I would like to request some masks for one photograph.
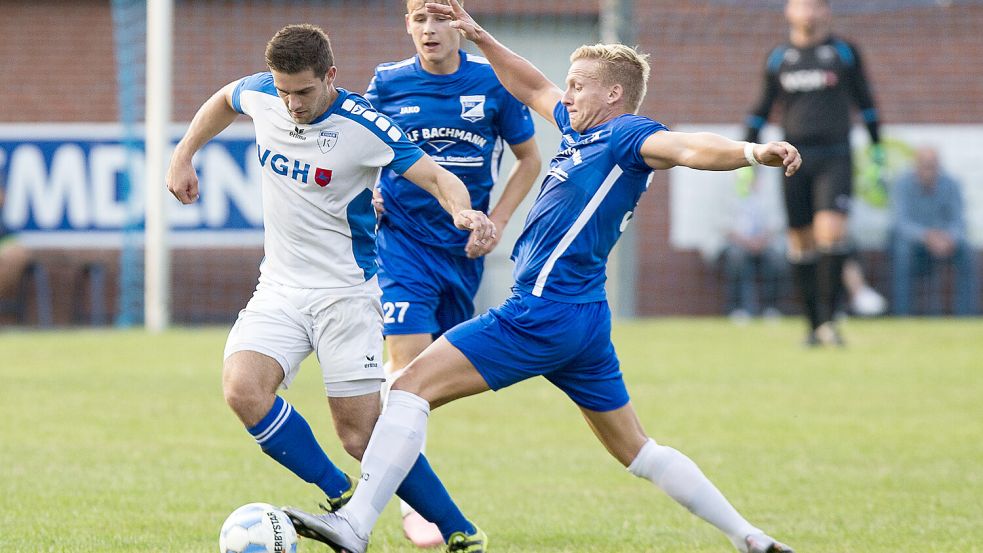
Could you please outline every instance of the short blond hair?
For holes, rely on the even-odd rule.
[[[608,86],[618,84],[622,86],[626,105],[630,108],[632,113],[636,113],[639,109],[647,91],[647,83],[650,72],[650,67],[647,60],[650,55],[640,53],[634,48],[621,44],[607,44],[600,43],[592,45],[584,45],[576,49],[570,56],[570,62],[582,59],[601,61],[598,77],[603,85]]]
[[[438,4],[450,5],[450,0],[407,0],[405,1],[407,15],[408,14],[421,7],[427,2],[440,3]],[[458,3],[464,8],[464,4],[463,0],[459,0]]]

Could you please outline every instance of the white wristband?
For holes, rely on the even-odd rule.
[[[756,144],[751,142],[745,142],[744,151],[744,156],[750,166],[756,166],[761,164],[756,158],[753,151]]]

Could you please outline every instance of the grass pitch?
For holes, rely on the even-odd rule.
[[[983,324],[979,321],[851,321],[845,330],[851,346],[844,350],[803,351],[799,321],[734,327],[721,319],[637,321],[615,325],[615,339],[634,403],[649,434],[691,456],[746,517],[803,553],[944,552],[983,551]],[[226,329],[184,329],[153,336],[137,331],[2,332],[0,336],[0,532],[5,552],[214,552],[224,516],[241,504],[258,501],[314,508],[319,494],[263,455],[224,404],[220,388],[220,365]],[[428,455],[464,510],[490,534],[492,552],[731,552],[722,535],[671,501],[650,484],[633,477],[603,451],[566,397],[539,379],[441,408],[432,416]],[[286,397],[308,418],[329,455],[346,471],[355,472],[358,466],[343,454],[332,431],[316,365],[310,359]],[[394,503],[373,534],[373,552],[414,552],[402,538]],[[301,541],[300,552],[329,551],[315,542]]]

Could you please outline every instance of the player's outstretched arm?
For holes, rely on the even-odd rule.
[[[656,169],[666,169],[677,166],[682,166],[704,170],[732,170],[751,165],[764,165],[784,168],[786,176],[790,176],[796,172],[801,165],[802,159],[797,149],[787,142],[779,141],[762,144],[735,141],[713,133],[693,133],[661,131],[650,135],[642,145],[641,154],[649,166]]]
[[[471,209],[470,195],[465,185],[458,177],[441,167],[428,156],[424,155],[406,170],[402,176],[424,189],[436,198],[442,207],[453,217],[455,226],[461,229],[471,231],[468,249],[468,257],[478,257],[487,253],[493,247],[496,234],[495,226],[483,212]]]
[[[564,93],[529,61],[510,50],[477,24],[456,0],[451,0],[451,5],[428,2],[426,6],[428,12],[441,14],[452,18],[451,27],[459,30],[463,37],[473,42],[488,60],[500,81],[507,90],[520,101],[554,124],[553,110]]]
[[[192,121],[187,132],[176,147],[171,159],[166,178],[168,190],[183,204],[190,204],[198,199],[198,179],[192,164],[192,157],[200,148],[232,123],[238,114],[232,107],[232,94],[236,81],[225,86],[210,97],[199,109]]]

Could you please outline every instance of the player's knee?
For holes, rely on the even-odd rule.
[[[227,404],[243,423],[249,426],[257,424],[265,414],[262,410],[263,403],[269,403],[269,394],[260,389],[255,383],[243,378],[238,378],[234,371],[225,370],[223,376],[223,395]]]
[[[839,214],[832,214],[826,217],[819,217],[817,214],[817,219],[813,226],[813,234],[815,243],[817,248],[823,249],[846,242],[847,236],[847,230],[846,219]]]
[[[400,372],[392,382],[390,389],[408,392],[417,395],[421,395],[423,381],[420,377],[421,371],[412,362]]]
[[[653,470],[663,446],[659,445],[652,439],[648,439],[636,453],[628,463],[623,463],[631,474],[641,478],[648,478]]]
[[[831,236],[822,241],[817,241],[817,250],[820,254],[829,255],[847,255],[850,251],[851,247],[849,242],[845,236]]]
[[[668,466],[678,463],[683,464],[692,462],[688,457],[671,447],[659,444],[654,439],[647,439],[638,452],[627,466],[627,470],[632,474],[640,478],[649,479],[658,485]]]
[[[224,397],[227,404],[242,422],[247,426],[253,426],[262,420],[263,415],[258,407],[260,403],[256,395],[249,393],[245,390],[232,387],[224,389]]]
[[[370,436],[370,432],[364,432],[357,429],[339,429],[339,437],[345,451],[353,458],[360,462],[367,447]]]

